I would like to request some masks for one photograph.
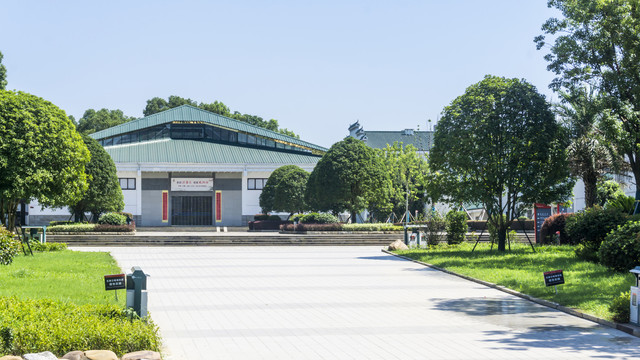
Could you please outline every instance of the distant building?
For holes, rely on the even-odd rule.
[[[351,137],[361,140],[370,147],[380,149],[384,149],[387,145],[392,145],[396,142],[406,145],[412,144],[418,151],[418,153],[423,154],[428,153],[433,146],[433,131],[417,131],[413,129],[407,129],[396,131],[370,131],[366,130],[356,121],[355,123],[350,125],[348,129]]]
[[[114,161],[124,196],[125,211],[131,213],[139,226],[205,225],[234,226],[243,226],[262,210],[259,205],[259,196],[267,179],[274,170],[284,165],[296,165],[311,172],[327,149],[314,144],[187,105],[183,105],[91,134],[104,148]],[[34,202],[29,207],[29,220],[30,225],[47,224],[53,220],[69,220],[69,213],[64,209],[44,209]]]

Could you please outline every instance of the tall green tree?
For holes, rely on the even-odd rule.
[[[311,174],[307,185],[306,200],[310,207],[316,210],[339,212],[347,210],[350,214],[352,221],[355,221],[357,213],[365,209],[376,194],[376,189],[384,185],[384,180],[387,175],[381,160],[373,149],[365,145],[362,141],[349,137],[331,146],[329,150],[319,161]]]
[[[90,158],[89,151],[64,111],[48,101],[28,93],[0,90],[0,219],[8,229],[14,229],[16,208],[21,200],[30,201],[35,199],[44,206],[59,207],[79,200],[87,187],[87,177],[85,173],[85,166]]]
[[[374,199],[370,204],[370,210],[374,213],[387,210],[386,215],[392,210],[398,215],[416,211],[422,212],[424,209],[424,195],[428,171],[428,167],[426,158],[417,153],[417,149],[411,144],[405,146],[401,143],[396,142],[392,145],[387,144],[385,148],[378,151],[378,155],[381,157],[388,175],[389,186],[382,186],[377,189],[377,194]]]
[[[298,168],[296,165],[286,165],[279,168],[272,172],[263,188],[259,198],[259,202],[262,212],[266,214],[272,211],[276,211],[276,193],[277,187],[282,179],[288,172]]]
[[[147,101],[147,105],[143,111],[144,116],[148,116],[153,114],[183,105],[189,105],[224,116],[232,118],[236,120],[244,122],[289,136],[299,138],[299,135],[285,128],[280,128],[277,119],[265,120],[259,116],[247,114],[243,114],[237,111],[232,112],[224,103],[217,101],[211,103],[197,102],[188,98],[184,98],[173,95],[166,100],[158,97],[155,97]]]
[[[6,67],[2,64],[3,56],[3,55],[0,51],[0,90],[2,90],[6,89],[7,83],[7,72]]]
[[[586,83],[593,83],[605,98],[607,107],[611,109],[614,116],[601,123],[600,127],[608,141],[616,146],[618,152],[626,156],[635,178],[636,188],[636,200],[640,200],[640,64],[640,39],[638,35],[640,27],[640,5],[637,0],[548,0],[548,6],[559,10],[564,18],[550,18],[543,24],[542,29],[545,34],[555,36],[545,59],[549,62],[548,69],[558,75],[549,86],[555,90],[566,89]],[[538,49],[546,48],[545,35],[540,35],[535,40]],[[636,213],[640,212],[640,208],[636,207]]]
[[[467,88],[464,94],[456,99],[444,109],[442,116],[435,129],[434,146],[430,154],[430,168],[438,179],[430,185],[436,188],[433,193],[446,196],[451,203],[482,203],[489,213],[489,221],[498,232],[498,249],[504,252],[506,243],[506,232],[510,224],[518,215],[518,208],[538,202],[547,203],[564,200],[570,196],[573,184],[570,180],[566,154],[567,138],[562,128],[556,121],[544,96],[538,93],[534,87],[523,80],[486,76],[483,80]]]
[[[104,149],[96,140],[86,135],[82,135],[82,139],[91,155],[91,159],[85,167],[85,172],[88,179],[88,186],[87,190],[83,195],[82,199],[69,206],[70,211],[75,217],[76,221],[82,221],[85,213],[89,212],[93,215],[94,221],[103,213],[108,212],[115,212],[124,210],[124,203],[123,194],[118,180],[116,166],[109,154]]]
[[[305,195],[306,187],[309,176],[308,172],[296,166],[296,167],[285,173],[276,187],[275,191],[274,206],[276,211],[285,212],[290,213],[289,217],[295,213],[302,213],[308,209],[305,200]]]
[[[109,110],[104,108],[97,111],[93,109],[86,110],[83,115],[78,121],[77,130],[84,134],[89,134],[122,124],[135,119],[135,117],[131,117],[124,115],[122,111],[118,109],[114,110]]]
[[[582,179],[584,186],[585,206],[592,207],[596,202],[597,194],[596,190],[598,182],[607,174],[613,171],[619,172],[625,167],[622,157],[617,154],[615,150],[604,138],[599,128],[602,119],[608,116],[608,111],[603,105],[602,97],[596,94],[593,87],[572,87],[568,92],[560,91],[562,103],[555,106],[555,112],[569,131],[570,141],[568,148],[569,163],[572,174]]]

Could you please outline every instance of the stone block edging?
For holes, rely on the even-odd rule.
[[[504,292],[544,306],[552,308],[577,317],[597,323],[601,325],[616,329],[640,338],[640,327],[629,324],[622,324],[600,318],[580,311],[572,308],[566,307],[557,303],[527,295],[506,287],[464,275],[430,264],[396,254],[385,249],[382,249],[382,252],[397,257],[452,275]]]

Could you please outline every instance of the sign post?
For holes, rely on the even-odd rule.
[[[125,274],[114,274],[112,275],[106,275],[104,276],[105,284],[105,290],[109,291],[110,290],[115,290],[115,299],[118,300],[117,294],[117,290],[120,289],[124,289],[126,288],[125,283]]]
[[[534,208],[535,230],[536,244],[542,243],[541,233],[541,229],[545,219],[551,216],[551,206],[544,204],[534,204]]]
[[[555,292],[556,295],[557,293],[557,285],[563,284],[565,283],[563,274],[563,270],[556,270],[552,271],[543,272],[545,284],[547,287],[550,286],[554,286]]]

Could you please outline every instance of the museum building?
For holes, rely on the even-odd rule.
[[[137,226],[245,226],[256,214],[260,213],[259,196],[267,179],[274,170],[285,165],[296,165],[310,172],[328,149],[295,138],[213,113],[188,105],[184,105],[90,134],[100,143],[113,159],[124,196],[125,211],[133,214]],[[52,220],[67,220],[68,214],[61,213],[61,209],[43,209],[32,204],[29,210],[29,223],[34,224],[46,224]]]

